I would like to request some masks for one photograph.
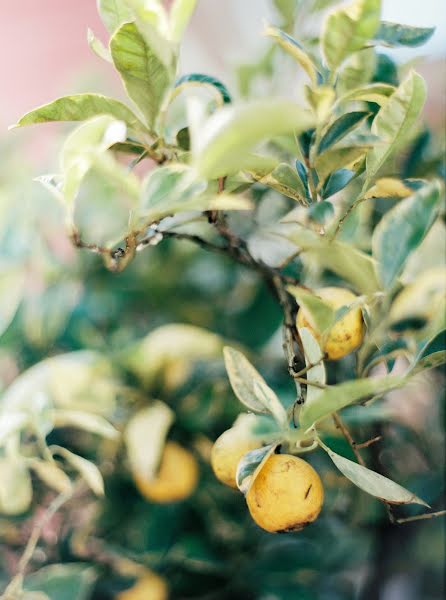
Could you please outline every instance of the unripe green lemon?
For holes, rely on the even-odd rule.
[[[158,472],[156,476],[152,479],[145,479],[135,474],[135,484],[142,495],[147,499],[153,502],[163,504],[182,500],[190,496],[193,492],[196,486],[198,479],[198,465],[196,460],[190,452],[178,444],[170,441],[166,443]]]
[[[251,516],[260,527],[269,532],[284,532],[300,530],[317,518],[323,505],[324,491],[320,477],[310,464],[300,458],[285,454],[274,454],[268,459],[248,491],[246,499]]]
[[[361,308],[354,308],[338,321],[335,324],[330,330],[324,344],[323,351],[331,361],[342,358],[350,353],[363,343],[364,335],[365,331]],[[346,305],[349,305],[358,298],[350,291],[342,288],[332,287],[325,287],[316,291],[317,295],[334,309],[336,310]],[[307,327],[319,342],[322,334],[313,326],[311,318],[305,308],[301,307],[298,312],[297,317],[297,328]]]
[[[168,588],[165,580],[154,572],[148,570],[145,574],[139,578],[133,586],[124,591],[116,595],[116,600],[167,600],[168,596]]]
[[[261,445],[259,441],[249,437],[243,429],[239,427],[232,427],[221,434],[212,447],[211,458],[211,465],[216,476],[221,482],[233,488],[237,489],[236,478],[237,466],[244,454],[259,447]]]

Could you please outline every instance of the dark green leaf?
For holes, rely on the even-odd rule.
[[[334,208],[331,202],[326,201],[322,201],[310,205],[309,210],[309,215],[312,221],[319,223],[323,225],[327,223],[334,215]]]
[[[34,591],[41,591],[48,595],[50,600],[89,600],[96,577],[95,573],[91,566],[80,563],[66,564],[54,564],[43,568],[30,575],[26,578],[24,586],[25,590]]]
[[[262,177],[256,179],[261,183],[268,186],[285,195],[305,205],[308,205],[307,198],[307,192],[301,180],[294,169],[289,165],[285,163],[280,163],[273,171]]]
[[[355,177],[356,173],[348,169],[341,169],[336,171],[335,171],[330,175],[322,189],[321,193],[323,198],[328,198],[335,194],[348,185],[349,182]]]
[[[214,89],[218,92],[222,99],[224,104],[228,104],[231,103],[231,97],[225,85],[221,81],[214,77],[208,75],[196,73],[193,73],[182,76],[177,80],[175,84],[175,88],[181,88],[187,84],[194,85],[198,85],[210,87]]]
[[[380,26],[373,39],[373,44],[391,47],[407,46],[412,47],[420,46],[429,40],[435,31],[435,27],[416,27],[398,24],[385,21],[382,21]]]
[[[357,111],[344,114],[332,123],[322,138],[319,144],[318,151],[320,154],[332,146],[363,122],[370,113],[362,111]]]
[[[421,189],[413,195],[397,204],[393,209],[386,213],[376,228],[372,240],[373,254],[378,263],[378,272],[380,280],[385,290],[391,288],[402,271],[408,258],[420,244],[434,222],[438,214],[441,195],[440,185],[436,182],[432,182]]]
[[[398,86],[399,84],[398,68],[396,64],[388,55],[379,53],[377,56],[377,60],[375,72],[371,82],[376,83],[383,83],[388,84],[394,86]]]
[[[307,172],[306,168],[302,162],[298,160],[297,159],[295,163],[296,169],[296,170],[303,185],[305,190],[306,198],[310,198],[309,194],[308,179]]]

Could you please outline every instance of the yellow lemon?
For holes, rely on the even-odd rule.
[[[148,571],[140,577],[132,587],[116,595],[116,600],[167,600],[168,596],[168,589],[165,580],[154,572]]]
[[[255,522],[263,529],[270,532],[298,531],[316,519],[321,511],[324,495],[323,486],[320,478],[316,471],[306,462],[300,458],[285,454],[273,454],[266,462],[248,491],[246,498],[250,513]]]
[[[220,481],[226,485],[237,489],[236,478],[237,466],[244,454],[259,447],[261,445],[259,441],[249,437],[241,428],[233,427],[221,434],[212,447],[211,458],[211,465],[216,476]]]
[[[168,503],[183,500],[192,494],[196,486],[198,479],[198,465],[193,455],[187,450],[175,442],[167,442],[163,454],[157,475],[152,479],[145,479],[135,474],[135,482],[138,489],[143,496],[152,502],[161,503]]]
[[[323,351],[329,360],[335,360],[343,357],[350,353],[363,343],[365,331],[361,308],[354,308],[338,321],[335,324],[330,330],[324,344]],[[342,288],[332,287],[327,287],[317,290],[317,295],[334,309],[336,310],[344,306],[349,305],[356,300],[356,296],[350,291]],[[316,330],[311,321],[311,318],[302,306],[297,313],[297,328],[305,327],[309,328],[315,337],[320,341],[321,333]]]

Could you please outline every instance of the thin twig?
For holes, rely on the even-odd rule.
[[[356,447],[357,449],[361,449],[366,448],[377,442],[382,440],[383,439],[381,435],[379,435],[366,441],[361,443],[356,443]]]
[[[366,466],[365,462],[359,451],[356,443],[350,433],[350,432],[339,415],[336,411],[332,416],[336,426],[342,433],[345,439],[346,439],[350,446],[358,461],[358,463],[364,467]]]
[[[446,515],[446,510],[442,510],[430,513],[426,513],[419,515],[395,520],[395,523],[400,524],[402,524],[416,521],[420,520],[424,520],[438,517]]]

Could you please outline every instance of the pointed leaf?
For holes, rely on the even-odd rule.
[[[97,434],[110,439],[116,439],[120,435],[118,430],[102,416],[83,411],[60,409],[55,409],[52,414],[53,415],[54,427],[73,427],[81,429],[88,432]]]
[[[378,174],[389,158],[405,144],[408,136],[412,134],[413,128],[420,116],[426,96],[426,89],[423,77],[412,71],[408,76],[390,97],[386,103],[382,105],[373,122],[371,132],[383,141],[374,147],[367,155],[367,177],[369,181]]]
[[[315,365],[307,371],[306,376],[307,381],[324,385],[326,382],[326,373],[323,361],[323,354],[319,344],[309,329],[305,327],[299,329],[299,333],[304,350],[305,360],[306,366]],[[307,393],[305,401],[305,405],[310,405],[318,395],[321,389],[316,386],[312,386],[310,383],[307,387]]]
[[[134,23],[125,23],[116,31],[110,41],[110,49],[114,65],[120,74],[127,93],[143,114],[149,126],[153,127],[168,87],[171,82],[171,76],[167,68],[147,42]]]
[[[369,146],[348,146],[329,149],[316,157],[315,163],[315,167],[319,177],[320,182],[324,183],[330,174],[341,169],[346,169],[353,170],[357,163],[363,159],[370,150]]]
[[[39,123],[58,121],[83,121],[98,115],[110,115],[126,123],[128,127],[135,130],[144,132],[146,128],[127,106],[117,100],[99,94],[83,93],[63,97],[37,108],[23,116],[14,127],[19,127]]]
[[[97,56],[107,62],[112,63],[112,59],[109,50],[103,44],[95,35],[91,29],[87,29],[87,41],[90,48]]]
[[[72,490],[72,485],[71,481],[64,471],[58,467],[55,463],[34,458],[29,460],[29,463],[31,468],[44,483],[53,489],[60,493],[68,494]]]
[[[63,457],[74,469],[78,471],[81,476],[93,492],[98,496],[104,496],[104,485],[102,476],[98,468],[94,463],[75,454],[65,448],[58,446],[51,446],[50,449],[53,453],[56,453]]]
[[[308,405],[304,404],[300,414],[301,427],[306,430],[320,420],[345,407],[355,402],[374,396],[379,396],[389,391],[403,386],[406,381],[404,377],[388,376],[380,378],[358,379],[331,386],[326,389],[320,391],[312,403]]]
[[[350,181],[354,178],[356,174],[354,171],[347,169],[339,169],[339,170],[332,172],[326,181],[321,191],[322,198],[328,198],[335,194],[347,186]]]
[[[399,46],[416,47],[422,45],[430,39],[435,31],[435,27],[417,27],[382,21],[379,28],[372,41],[373,44],[386,46],[389,47],[401,47]]]
[[[274,170],[262,177],[256,179],[261,183],[298,202],[307,206],[308,204],[305,188],[300,178],[294,169],[289,165],[285,163],[280,163]]]
[[[435,368],[442,365],[446,362],[446,351],[442,350],[428,355],[420,359],[414,368],[411,372],[412,375],[414,375],[429,369]]]
[[[255,383],[268,387],[262,377],[241,352],[230,347],[226,346],[223,351],[226,370],[233,390],[240,402],[254,412],[265,413],[270,412],[269,408],[265,405],[263,397],[257,397]]]
[[[170,39],[177,43],[181,41],[185,30],[191,18],[197,4],[197,0],[174,0],[170,10]]]
[[[302,46],[293,38],[287,33],[276,27],[268,26],[265,31],[265,35],[272,38],[278,43],[280,47],[296,60],[305,71],[309,77],[313,85],[316,86],[318,82],[318,73],[314,62]]]
[[[313,119],[309,112],[303,110],[291,101],[278,99],[258,100],[243,104],[230,106],[221,109],[211,116],[203,128],[196,145],[195,154],[195,163],[198,170],[203,177],[208,178],[223,176],[240,164],[240,160],[246,153],[263,140],[293,132],[297,134],[313,125]]]
[[[335,211],[332,203],[328,201],[320,201],[309,206],[309,216],[312,221],[324,225],[330,221],[334,217]]]
[[[380,23],[380,0],[355,0],[347,5],[343,5],[328,14],[324,24],[321,43],[325,58],[329,67],[334,70],[350,55],[364,47],[367,42],[375,35]]]
[[[338,99],[337,103],[341,105],[344,103],[361,101],[368,102],[373,102],[381,106],[387,103],[388,98],[394,93],[396,88],[392,85],[381,83],[372,83],[372,84],[352,90],[346,93]]]
[[[225,85],[221,81],[214,77],[198,73],[192,73],[181,76],[175,83],[175,96],[184,88],[186,88],[190,85],[198,85],[210,88],[218,93],[224,105],[231,103],[231,97]]]
[[[328,149],[344,137],[351,131],[361,124],[370,113],[362,111],[357,111],[344,114],[333,122],[322,137],[318,148],[318,152],[321,153]]]
[[[373,255],[378,262],[378,272],[381,283],[385,289],[391,288],[402,271],[409,256],[420,244],[433,224],[438,214],[441,195],[441,189],[439,183],[433,182],[422,188],[413,195],[399,203],[384,215],[374,232],[372,241]]]
[[[254,380],[253,382],[254,392],[259,401],[273,416],[279,425],[285,427],[287,423],[287,415],[283,406],[274,391],[262,380]]]
[[[131,469],[133,473],[144,480],[148,480],[154,477],[158,467],[164,447],[167,434],[174,420],[174,414],[170,408],[164,403],[156,400],[151,406],[140,410],[133,415],[129,421],[125,430],[124,437]]]
[[[239,489],[244,495],[246,495],[257,476],[263,467],[265,463],[274,452],[278,444],[270,444],[260,448],[247,452],[239,462],[236,474],[236,482]]]
[[[132,14],[125,1],[123,0],[97,0],[98,11],[102,21],[111,35],[124,22],[132,20]]]
[[[288,292],[296,298],[300,306],[304,307],[305,311],[312,326],[318,331],[322,333],[331,327],[334,322],[335,316],[335,312],[331,306],[325,302],[316,294],[302,287],[296,286],[288,286],[287,288]]]
[[[324,448],[336,466],[351,482],[364,491],[380,499],[393,504],[420,504],[429,508],[428,504],[411,492],[398,484],[379,474],[337,454],[324,445]]]

